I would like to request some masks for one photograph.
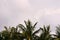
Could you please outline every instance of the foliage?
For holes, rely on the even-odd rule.
[[[39,40],[50,40],[51,37],[50,32],[50,26],[45,27],[45,24],[42,29],[41,27],[42,32],[40,36]]]
[[[37,22],[33,25],[29,19],[28,21],[24,21],[25,25],[21,24],[20,24],[15,27],[11,27],[7,28],[8,27],[4,26],[5,30],[1,31],[0,34],[0,40],[60,40],[60,24],[59,27],[55,27],[58,28],[56,30],[56,34],[51,35],[50,32],[50,25],[46,26],[44,24],[43,28],[40,27],[39,29],[35,30],[37,23]],[[40,33],[38,37],[38,35],[35,34],[37,34]],[[52,37],[53,36],[55,37]]]

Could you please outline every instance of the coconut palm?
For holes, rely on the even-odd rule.
[[[60,40],[60,24],[57,28],[56,26],[56,35],[54,36],[56,36],[58,40]]]
[[[5,30],[1,32],[3,40],[23,40],[23,38],[21,34],[20,33],[19,31],[18,33],[18,28],[17,27],[15,28],[16,27],[7,28],[5,25],[4,29],[5,27]]]
[[[25,25],[25,26],[21,24],[17,25],[22,31],[22,33],[26,40],[35,40],[39,37],[36,35],[34,35],[40,31],[40,29],[39,29],[35,31],[34,30],[36,26],[37,22],[33,25],[32,24],[30,20],[26,21],[24,21]]]
[[[51,37],[50,32],[50,26],[45,27],[45,24],[43,28],[41,28],[42,32],[40,35],[39,39],[37,40],[50,40]]]
[[[0,40],[4,40],[3,39],[1,32],[0,33]]]

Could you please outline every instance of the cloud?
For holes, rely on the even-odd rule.
[[[17,7],[21,9],[23,11],[24,9],[24,11],[29,9],[30,7],[29,1],[27,0],[16,0]]]
[[[59,4],[60,4],[60,1],[59,0],[56,1],[56,0],[0,0],[0,26],[2,23],[3,25],[8,25],[8,26],[16,26],[17,24],[19,24],[19,23],[23,23],[24,20],[30,19],[32,22],[38,21],[38,22],[41,22],[41,24],[46,24],[46,23],[50,23],[51,22],[52,25],[52,22],[51,21],[53,21],[55,23],[55,21],[57,20],[58,21],[57,23],[59,22],[59,17],[56,16],[56,13],[57,15],[60,15],[60,5]],[[56,20],[54,21],[55,18],[55,16],[57,17]],[[48,20],[49,18],[53,20]],[[48,15],[50,15],[48,16]],[[52,17],[51,16],[52,15]],[[55,16],[54,15],[55,15]],[[40,21],[41,20],[41,21]]]
[[[58,7],[59,8],[60,7],[59,3],[60,5],[60,0],[30,0],[31,5],[37,7],[38,9],[41,8],[57,8]]]
[[[59,20],[60,16],[60,8],[55,9],[51,8],[49,9],[43,9],[44,11],[43,10],[44,14],[45,15],[41,15],[43,16],[39,19],[39,22],[37,26],[48,25],[52,26],[51,27],[52,32],[50,33],[55,33],[56,27],[56,25],[57,27],[59,23],[60,25],[60,18]],[[53,30],[53,28],[54,28],[54,29]]]

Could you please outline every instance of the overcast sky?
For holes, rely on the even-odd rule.
[[[0,29],[2,30],[3,26],[15,26],[20,23],[22,23],[23,25],[24,20],[28,20],[29,19],[33,22],[39,21],[37,22],[39,22],[37,26],[44,25],[49,25],[49,23],[52,27],[53,26],[52,28],[51,26],[51,31],[52,29],[54,33],[55,27],[54,26],[58,25],[59,23],[60,25],[60,0],[0,0],[0,27],[1,25]]]

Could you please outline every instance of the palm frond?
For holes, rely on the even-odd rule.
[[[50,25],[47,26],[47,31],[50,31]]]
[[[33,30],[35,28],[38,22],[36,22],[33,26]]]
[[[39,32],[40,32],[41,28],[40,28],[34,32],[33,35],[34,35]]]
[[[5,26],[3,27],[7,30],[9,29]]]
[[[22,24],[18,24],[20,25],[17,25],[17,27],[21,28],[24,32],[26,29]]]

